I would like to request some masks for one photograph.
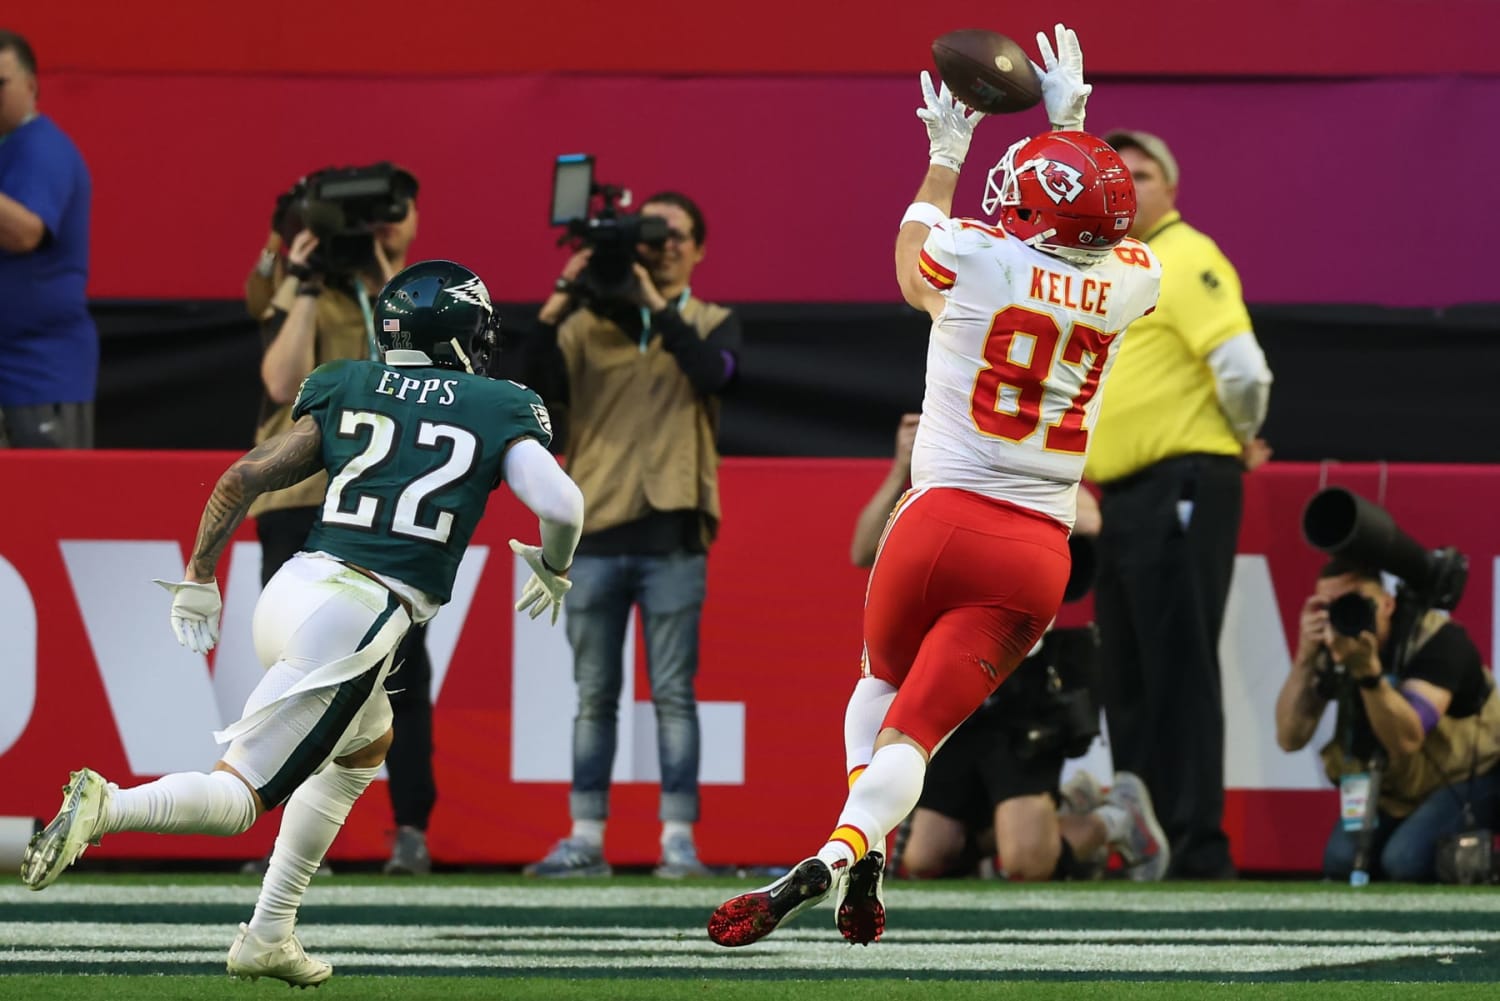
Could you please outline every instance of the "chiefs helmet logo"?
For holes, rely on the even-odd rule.
[[[1084,190],[1081,171],[1067,164],[1053,160],[1036,158],[1023,165],[1017,172],[1018,174],[1028,169],[1034,170],[1043,191],[1054,203],[1072,203]]]

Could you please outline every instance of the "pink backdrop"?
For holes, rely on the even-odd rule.
[[[727,301],[894,301],[890,259],[894,228],[926,165],[926,136],[913,114],[919,95],[914,77],[734,77],[518,76],[463,79],[60,73],[45,78],[42,106],[78,141],[92,167],[96,187],[92,293],[95,297],[234,297],[263,239],[274,195],[302,173],[329,164],[394,159],[413,169],[423,183],[417,256],[450,256],[480,270],[501,300],[535,300],[547,293],[562,259],[546,221],[554,154],[581,151],[596,153],[600,180],[633,185],[641,196],[656,188],[682,188],[702,201],[710,221],[709,255],[695,283],[704,296]],[[1423,78],[1350,81],[1101,82],[1090,107],[1092,129],[1124,125],[1155,130],[1171,141],[1185,170],[1180,203],[1191,220],[1219,240],[1239,268],[1251,302],[1367,302],[1394,305],[1442,305],[1495,298],[1486,254],[1464,251],[1465,221],[1500,219],[1500,189],[1484,180],[1485,165],[1500,159],[1500,133],[1479,127],[1500,104],[1500,77]],[[1040,109],[982,124],[960,194],[959,212],[976,214],[986,169],[1018,135],[1046,127]]]
[[[1070,0],[1057,10],[1010,8],[987,0],[947,0],[942,5],[876,0],[854,5],[800,0],[760,0],[752,7],[690,0],[575,0],[566,6],[450,0],[437,7],[418,7],[405,0],[307,3],[303,0],[255,0],[191,4],[176,0],[71,0],[6,11],[7,26],[30,35],[46,65],[61,69],[243,73],[440,75],[525,72],[860,73],[914,70],[925,60],[928,40],[955,27],[982,26],[1005,32],[1029,45],[1033,33],[1061,17],[1084,37],[1095,73],[1317,75],[1496,72],[1500,66],[1493,40],[1500,31],[1500,9],[1490,0],[1263,0],[1254,4],[1155,0],[1147,7],[1110,0]]]

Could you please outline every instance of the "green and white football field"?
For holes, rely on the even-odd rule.
[[[334,978],[317,990],[319,999],[705,999],[828,999],[1255,998],[1358,999],[1492,998],[1500,978],[1500,889],[1372,886],[1360,889],[1314,883],[1004,885],[995,882],[893,883],[887,887],[888,925],[883,941],[866,948],[845,945],[833,929],[831,904],[807,913],[758,945],[730,951],[711,944],[703,928],[715,904],[753,882],[725,879],[669,884],[644,876],[556,884],[507,875],[442,875],[411,880],[342,874],[313,882],[298,930],[307,950],[335,964]],[[288,988],[278,981],[237,982],[224,975],[224,958],[238,923],[250,915],[257,881],[237,875],[69,875],[47,891],[33,894],[17,882],[0,889],[0,999],[191,999],[283,997]]]

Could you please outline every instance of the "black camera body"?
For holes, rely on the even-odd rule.
[[[1099,642],[1096,627],[1054,629],[1045,636],[1040,652],[1025,660],[988,701],[981,711],[992,715],[1009,731],[1016,756],[1024,760],[1050,755],[1072,758],[1084,756],[1099,734],[1100,711],[1093,694],[1097,689],[1097,655]]]
[[[1388,512],[1343,488],[1330,486],[1314,496],[1303,511],[1303,530],[1306,540],[1317,549],[1360,565],[1391,573],[1400,579],[1388,646],[1393,655],[1388,668],[1396,671],[1407,661],[1418,624],[1429,610],[1453,610],[1462,597],[1468,574],[1468,558],[1452,546],[1428,551],[1398,527]],[[1365,631],[1375,632],[1375,603],[1367,595],[1351,592],[1336,599],[1328,608],[1330,627],[1342,635],[1354,637]],[[1342,666],[1326,661],[1315,679],[1319,696],[1332,700],[1350,691],[1350,679]],[[1367,724],[1360,728],[1362,746],[1370,737]],[[1361,713],[1363,705],[1353,700]]]
[[[367,166],[323,168],[304,177],[278,199],[272,225],[287,246],[302,229],[309,229],[320,242],[308,261],[311,269],[330,275],[345,275],[373,268],[375,261],[373,229],[378,225],[396,223],[406,219],[419,186],[413,174],[387,161]]]
[[[628,189],[594,182],[592,155],[570,154],[556,158],[551,223],[565,228],[559,243],[572,243],[577,249],[588,248],[593,251],[586,266],[574,281],[574,294],[585,304],[627,300],[636,285],[632,267],[638,262],[638,245],[663,246],[670,232],[666,219],[620,212],[632,202]]]

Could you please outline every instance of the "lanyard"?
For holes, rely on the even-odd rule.
[[[367,337],[367,341],[371,360],[381,361],[382,356],[375,338],[373,311],[363,277],[355,276],[354,283],[356,297],[360,307]]]
[[[640,339],[639,349],[642,354],[647,352],[652,326],[652,312],[648,307],[642,306],[640,310],[642,322],[642,331]],[[687,286],[680,294],[673,303],[669,303],[669,305],[675,304],[679,311],[684,308],[690,295],[691,289]]]

